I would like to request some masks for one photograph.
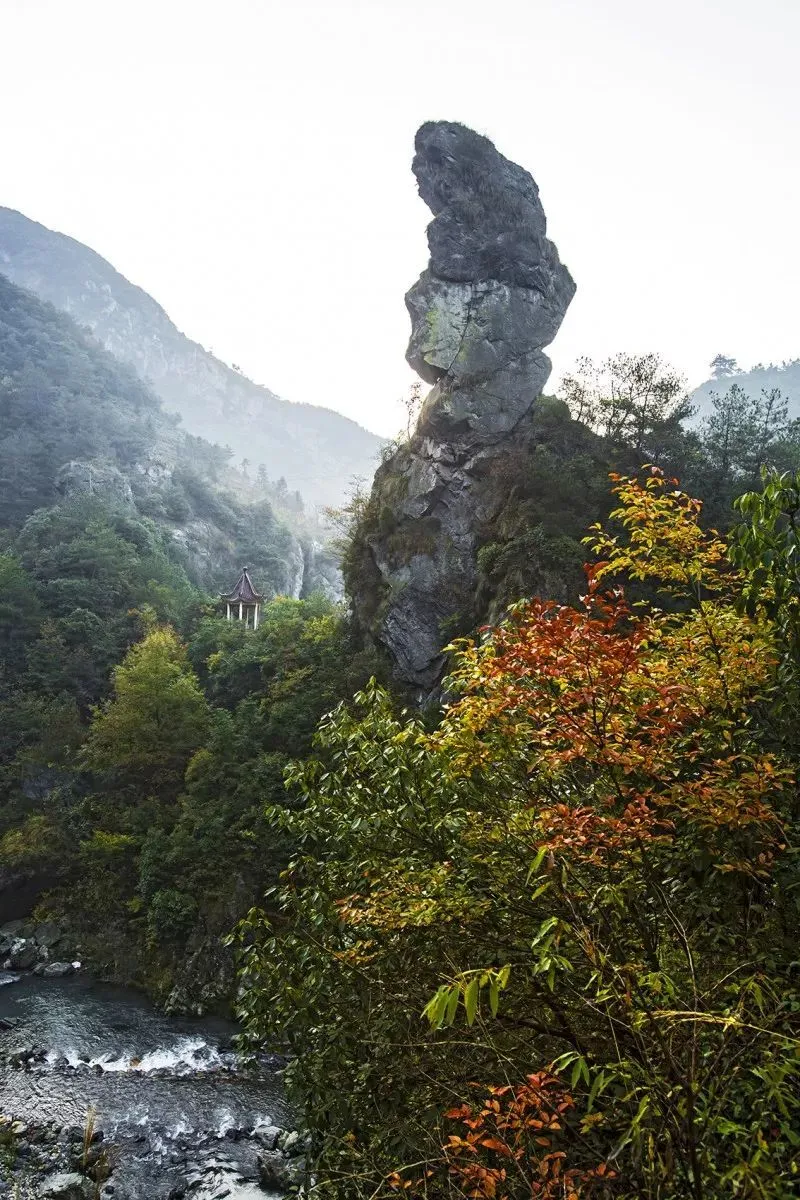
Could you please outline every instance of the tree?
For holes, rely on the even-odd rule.
[[[598,365],[588,358],[580,359],[575,373],[564,378],[561,387],[561,395],[568,405],[573,417],[594,429],[612,444],[632,448],[640,462],[643,454],[653,458],[665,433],[692,413],[684,379],[662,361],[657,354],[633,355],[620,353]]]
[[[714,379],[723,379],[739,373],[739,370],[736,359],[722,354],[717,354],[712,360],[709,365]]]
[[[733,517],[733,500],[744,487],[756,487],[762,467],[785,471],[797,468],[800,463],[800,421],[789,420],[787,402],[777,387],[763,391],[758,395],[748,393],[736,382],[723,393],[710,393],[712,408],[700,426],[700,459],[694,471],[715,522],[730,524]]]
[[[731,558],[746,575],[740,598],[740,607],[753,617],[763,613],[775,627],[780,651],[778,674],[779,681],[778,726],[771,731],[791,746],[796,736],[797,714],[800,703],[800,471],[794,474],[765,468],[762,472],[762,490],[741,495],[734,504],[741,518],[731,533]]]
[[[374,684],[320,724],[316,757],[289,773],[301,811],[273,810],[270,817],[298,845],[279,890],[281,921],[254,912],[242,933],[242,1016],[254,1044],[288,1045],[296,1056],[287,1077],[311,1135],[312,1167],[329,1196],[465,1195],[503,1200],[572,1195],[670,1200],[792,1196],[800,1163],[800,1074],[797,981],[798,868],[795,854],[797,747],[765,736],[779,685],[775,627],[764,612],[750,614],[738,604],[748,581],[732,567],[724,540],[700,525],[701,505],[656,470],[641,479],[616,478],[615,533],[594,529],[590,541],[598,556],[578,608],[537,600],[521,604],[482,640],[456,643],[444,717],[433,731],[420,716],[396,711],[390,697]],[[625,579],[640,581],[662,597],[633,608],[620,587]]]
[[[113,671],[113,694],[110,700],[96,709],[83,752],[83,762],[91,771],[116,774],[144,789],[155,788],[160,791],[173,787],[180,781],[190,757],[201,744],[208,727],[209,714],[207,704],[183,647],[172,628],[154,628],[141,642],[132,647],[121,664]]]
[[[6,672],[17,675],[23,668],[28,650],[35,637],[41,622],[41,608],[32,577],[25,572],[16,558],[7,554],[0,554],[0,656]]]

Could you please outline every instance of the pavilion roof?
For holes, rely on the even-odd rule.
[[[247,604],[254,604],[263,601],[263,596],[255,590],[249,575],[249,567],[244,567],[237,583],[232,592],[227,594],[220,594],[220,599],[231,603],[240,602]]]

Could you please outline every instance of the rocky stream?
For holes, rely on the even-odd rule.
[[[303,1175],[302,1145],[290,1127],[280,1081],[281,1061],[272,1058],[246,1069],[239,1064],[231,1043],[236,1027],[222,1020],[173,1018],[162,1015],[135,991],[99,984],[70,962],[33,956],[32,939],[6,926],[0,933],[5,940],[0,957],[0,1195],[20,1200],[181,1200],[261,1200],[279,1197]]]

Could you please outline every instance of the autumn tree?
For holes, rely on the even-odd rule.
[[[273,810],[270,817],[299,847],[278,890],[282,919],[274,924],[255,911],[242,932],[242,1016],[252,1043],[290,1047],[289,1090],[305,1115],[316,1176],[329,1196],[523,1197],[612,1196],[671,1200],[793,1196],[800,1167],[797,953],[796,746],[768,734],[780,687],[781,638],[768,607],[741,604],[751,577],[746,563],[733,565],[725,540],[701,527],[701,505],[656,470],[637,478],[616,477],[614,524],[589,535],[596,558],[579,608],[536,600],[520,603],[503,625],[453,646],[448,705],[432,731],[420,716],[396,711],[388,694],[373,684],[319,726],[316,757],[289,773],[301,811]],[[647,585],[652,602],[629,604],[623,589],[628,579]]]

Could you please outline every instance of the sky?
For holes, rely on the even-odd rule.
[[[502,152],[531,171],[539,185],[551,236],[579,285],[553,347],[554,381],[580,357],[656,350],[697,385],[718,351],[735,356],[741,365],[800,357],[800,71],[800,0],[414,0],[0,0],[0,203],[87,243],[158,300],[182,331],[288,399],[328,405],[388,436],[402,425],[402,399],[414,378],[403,359],[410,326],[402,298],[427,262],[425,227],[429,218],[410,170],[415,129],[426,119],[460,120],[490,137]]]

